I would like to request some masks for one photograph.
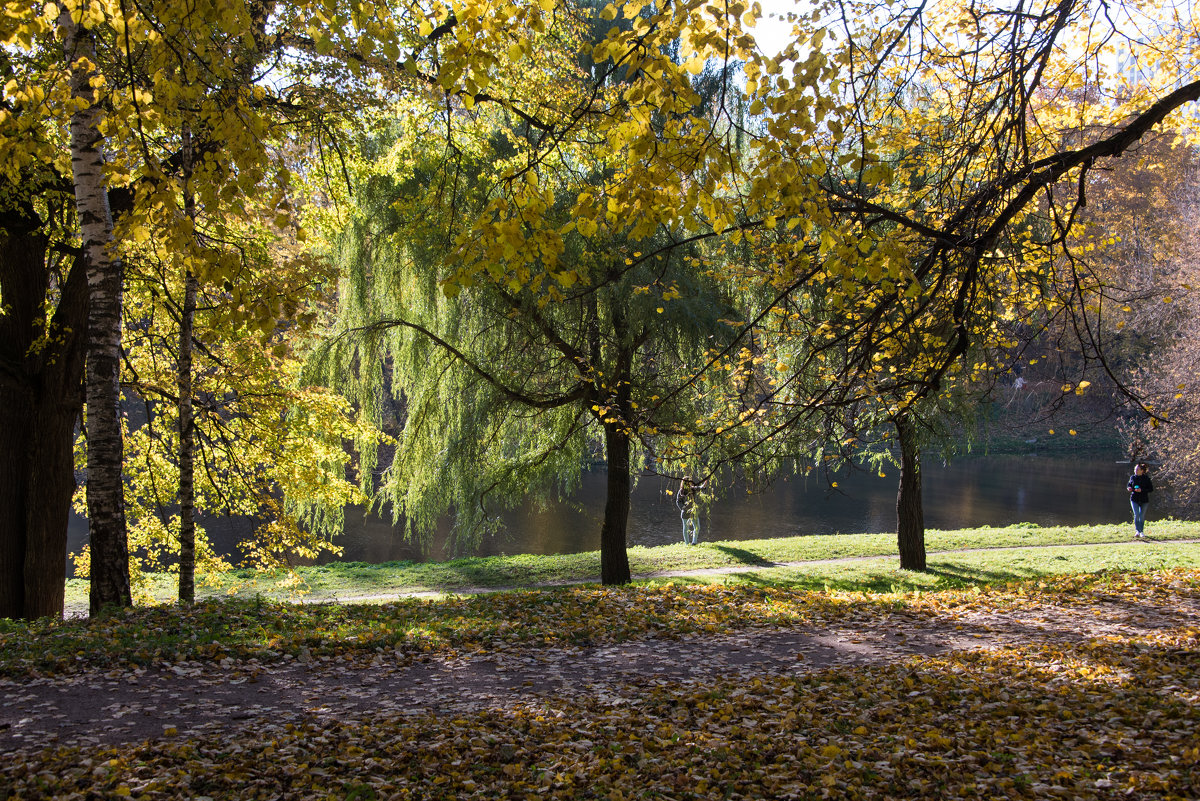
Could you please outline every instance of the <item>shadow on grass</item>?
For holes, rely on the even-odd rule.
[[[770,560],[766,559],[759,555],[743,549],[721,545],[708,545],[709,548],[722,552],[743,564],[764,567],[776,567],[777,563]]]
[[[985,569],[943,563],[930,565],[925,572],[899,570],[898,567],[881,570],[857,570],[843,575],[827,572],[806,572],[798,570],[752,572],[729,574],[714,579],[730,584],[746,584],[760,587],[795,590],[882,593],[965,589],[1006,583],[1038,577],[1043,574],[1038,570],[1006,569]],[[768,568],[772,563],[760,560],[756,563]]]
[[[828,590],[837,591],[890,592],[900,589],[912,589],[906,586],[899,586],[896,577],[889,575],[883,575],[867,577],[860,575],[853,578],[841,579],[827,575],[812,575],[794,574],[783,576],[754,572],[730,574],[721,578],[726,584],[746,584],[766,588],[820,592]]]
[[[941,565],[928,567],[924,574],[938,577],[938,588],[953,589],[1004,583],[1031,578],[1041,575],[1040,571],[1011,569],[1003,570],[988,570],[940,564]]]

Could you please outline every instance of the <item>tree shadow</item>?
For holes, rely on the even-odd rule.
[[[809,576],[801,574],[784,577],[766,575],[754,572],[748,572],[729,576],[726,581],[768,588],[795,590],[806,590],[815,592],[834,591],[845,591],[883,593],[897,589],[895,577],[882,576],[867,578],[860,575],[853,578],[843,579],[826,575]]]
[[[937,567],[927,567],[925,574],[936,576],[951,585],[966,586],[979,586],[1028,579],[1040,575],[1037,571],[1005,570],[984,570],[977,568],[962,568],[958,569],[945,565],[941,565]]]
[[[952,590],[993,585],[1034,578],[1040,575],[1037,571],[1025,571],[1017,569],[990,570],[939,564],[930,566],[923,572],[888,569],[868,573],[858,572],[842,577],[823,572],[809,575],[801,571],[789,572],[785,575],[775,575],[771,573],[746,572],[727,575],[726,581],[774,588],[819,591],[843,591],[879,593]],[[752,564],[769,567],[773,564],[751,554],[755,560]]]
[[[722,552],[737,560],[743,564],[762,567],[775,567],[779,564],[747,550],[721,545],[709,545],[708,547]]]

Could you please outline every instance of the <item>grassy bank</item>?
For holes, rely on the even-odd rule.
[[[1005,529],[994,532],[999,547],[931,552],[927,574],[898,570],[895,556],[853,556],[837,561],[794,562],[739,572],[653,578],[628,587],[570,586],[427,598],[374,597],[374,603],[302,604],[243,594],[210,599],[188,608],[166,605],[135,608],[95,620],[18,622],[0,620],[0,675],[46,675],[91,668],[127,667],[160,663],[327,658],[368,663],[383,652],[407,662],[424,654],[503,649],[516,645],[565,645],[734,631],[759,626],[846,624],[864,615],[872,617],[941,598],[939,605],[984,597],[1018,597],[1034,590],[1059,597],[1131,576],[1187,575],[1192,583],[1200,573],[1200,544],[1177,539],[1195,533],[1196,524],[1179,525],[1172,540],[1070,543],[1088,534],[1095,540],[1106,535],[1094,529]],[[717,543],[689,554],[690,565],[699,566],[705,551],[722,556],[721,566],[744,566],[755,543],[742,543],[735,561],[728,545]],[[977,533],[947,532],[939,544],[959,548],[975,544]],[[761,543],[779,557],[797,554],[780,541]],[[848,538],[841,548],[868,549],[873,538]],[[359,582],[355,589],[379,589]],[[831,547],[843,538],[829,537]]]
[[[955,588],[983,582],[1034,576],[1113,569],[1154,569],[1178,558],[1187,560],[1186,550],[1175,556],[1164,550],[1171,541],[1200,539],[1200,522],[1159,521],[1152,528],[1153,543],[1130,542],[1129,525],[1046,527],[1023,524],[1002,528],[981,528],[927,532],[926,541],[931,558],[929,575],[897,570],[894,534],[850,534],[704,543],[693,548],[679,544],[628,549],[633,576],[650,582],[661,573],[742,569],[753,570],[753,575],[695,576],[695,581],[756,581],[814,589],[825,587],[874,590]],[[559,555],[519,555],[460,559],[439,563],[340,563],[295,568],[295,574],[235,570],[198,589],[200,597],[242,596],[279,600],[332,600],[429,592],[449,593],[488,589],[597,581],[600,571],[599,551]],[[1076,549],[1053,553],[1038,551],[1025,555],[985,554],[944,556],[949,552],[971,549],[1042,548],[1085,544],[1121,546],[1107,549]],[[67,606],[72,611],[87,609],[87,584],[83,580],[68,581]],[[152,591],[157,601],[170,602],[175,596],[174,576],[155,575]],[[792,565],[834,559],[863,559],[862,563]]]

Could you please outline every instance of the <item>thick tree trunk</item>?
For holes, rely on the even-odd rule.
[[[916,571],[926,571],[926,550],[925,546],[919,447],[915,427],[907,415],[900,415],[895,421],[901,452],[900,480],[897,499],[898,542],[901,568]]]
[[[5,372],[0,377],[0,407],[4,418],[0,426],[0,618],[25,618],[24,596],[25,592],[24,566],[27,537],[25,521],[28,507],[28,457],[31,447],[30,439],[33,429],[33,394],[27,383]]]
[[[127,532],[125,523],[122,471],[123,447],[119,405],[119,377],[121,353],[122,265],[110,251],[113,239],[102,153],[101,109],[91,84],[97,59],[91,33],[64,11],[60,21],[64,36],[64,53],[71,72],[72,97],[87,104],[71,116],[70,136],[74,184],[82,243],[88,266],[88,320],[86,386],[88,461],[87,494],[90,529],[91,573],[90,611],[94,616],[107,606],[131,606]]]
[[[68,523],[72,497],[76,486],[74,472],[74,437],[81,406],[78,389],[82,378],[82,347],[79,347],[69,380],[61,390],[45,391],[36,411],[34,434],[36,445],[30,454],[25,565],[25,616],[30,619],[47,616],[61,617],[63,613]]]
[[[38,380],[22,382],[0,380],[0,408],[4,408],[4,423],[0,430],[0,617],[31,619],[62,615],[65,577],[67,529],[71,497],[75,487],[73,467],[73,431],[79,413],[78,392],[74,392],[75,403],[43,391]],[[80,376],[75,372],[76,391]]]
[[[0,213],[0,295],[5,299],[6,313],[0,316],[0,595],[0,617],[29,619],[62,615],[65,574],[67,526],[71,497],[75,489],[73,455],[74,434],[82,403],[81,388],[87,295],[84,260],[78,258],[58,290],[57,307],[49,320],[51,277],[47,263],[48,241],[33,207],[17,203]]]
[[[605,444],[607,464],[607,490],[604,519],[601,532],[601,580],[604,585],[617,585],[630,583],[631,578],[627,549],[627,528],[630,505],[631,478],[629,457],[630,441],[623,422],[605,423]]]
[[[70,400],[54,397],[52,392],[43,392],[38,379],[24,382],[0,381],[0,408],[4,409],[4,424],[0,429],[0,606],[0,617],[31,619],[62,615],[65,576],[67,528],[71,497],[75,487],[73,468],[73,431],[79,413],[78,392],[73,393],[76,400],[72,409]],[[76,390],[80,377],[76,372]]]

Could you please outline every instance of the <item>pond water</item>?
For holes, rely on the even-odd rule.
[[[966,458],[949,465],[928,462],[923,468],[925,522],[928,528],[950,529],[1029,522],[1044,526],[1118,523],[1131,519],[1125,485],[1130,465],[1099,457],[1087,459],[1026,455]],[[818,477],[781,479],[760,494],[737,494],[714,500],[701,516],[702,540],[743,540],[809,534],[894,532],[898,469],[889,468],[885,479],[862,471],[836,477],[837,490]],[[546,554],[598,550],[606,477],[602,469],[585,474],[581,488],[568,500],[538,509],[530,504],[505,516],[506,531],[486,539],[469,553],[455,552],[441,532],[426,551],[405,540],[399,527],[377,517],[348,511],[345,534],[337,541],[344,548],[343,561],[443,560],[457,555]],[[680,519],[670,494],[676,484],[654,477],[642,479],[632,495],[628,540],[631,545],[666,545],[680,539]],[[229,555],[252,528],[250,521],[208,521],[209,534],[218,550]],[[1159,491],[1152,497],[1150,520],[1169,515],[1188,516],[1170,508],[1168,491]],[[86,520],[75,519],[72,526],[69,550],[77,550],[86,539]]]
[[[1126,483],[1130,466],[1112,460],[1027,456],[994,456],[960,460],[951,465],[936,463],[923,466],[923,504],[927,528],[949,529],[1030,522],[1040,525],[1072,525],[1122,522],[1130,517]],[[887,477],[860,471],[836,477],[836,490],[816,475],[777,481],[763,493],[730,495],[712,502],[702,516],[702,540],[743,540],[800,535],[890,532],[896,528],[895,504],[899,470],[886,468]],[[478,553],[565,553],[598,549],[600,523],[604,505],[605,473],[598,471],[585,476],[583,485],[569,503],[553,505],[540,511],[528,506],[506,517],[507,531],[482,544]],[[680,519],[671,494],[677,483],[657,478],[645,478],[633,492],[628,538],[630,545],[658,545],[681,541]],[[352,542],[375,562],[392,546],[375,537],[348,534],[346,559]],[[1165,500],[1160,492],[1155,501]]]

